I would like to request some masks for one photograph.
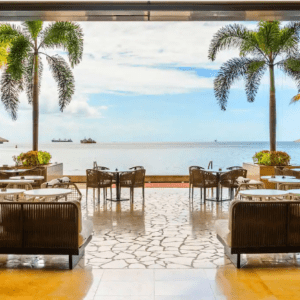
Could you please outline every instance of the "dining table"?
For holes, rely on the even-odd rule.
[[[50,198],[54,197],[56,198],[60,197],[64,197],[67,202],[67,196],[72,193],[72,190],[70,189],[51,188],[45,188],[47,189],[38,189],[25,191],[24,194],[26,196],[42,198]]]
[[[287,191],[289,192],[289,193],[293,200],[295,200],[295,198],[299,198],[300,196],[300,189],[292,189]]]
[[[9,178],[12,180],[34,180],[32,181],[37,180],[43,180],[44,178],[44,176],[30,175],[26,176],[13,176]]]
[[[283,197],[289,195],[289,192],[287,191],[282,190],[266,189],[257,189],[253,190],[244,190],[239,192],[239,194],[241,197],[241,199],[246,197],[251,197],[260,198],[261,202],[263,200],[265,200],[268,198],[272,200],[272,198],[277,197]]]
[[[4,173],[8,175],[11,174],[19,175],[19,173],[23,173],[28,171],[31,169],[8,169],[6,170],[0,170],[1,173]]]
[[[2,179],[1,181],[0,179],[0,184],[24,184],[28,183],[30,184],[34,183],[34,180],[22,179],[17,180],[7,179]]]
[[[223,171],[221,168],[217,169],[206,169],[203,171],[214,173],[212,174],[216,175],[218,184],[217,183],[216,192],[216,197],[214,198],[206,198],[206,202],[207,201],[221,202],[223,200],[221,199],[220,198],[220,184],[221,175],[229,171]]]
[[[299,184],[300,186],[300,179],[293,178],[289,179],[291,178],[272,178],[267,180],[272,183],[276,183],[277,187],[278,190],[280,184]]]
[[[106,198],[106,200],[117,202],[122,201],[128,201],[131,199],[125,198],[121,198],[120,183],[120,174],[123,173],[129,173],[133,171],[127,171],[129,170],[123,171],[121,171],[117,169],[115,171],[107,170],[101,170],[101,172],[103,172],[112,173],[114,176],[115,181],[116,179],[115,187],[116,185],[116,197],[114,198]]]
[[[274,179],[285,179],[283,178],[290,179],[296,179],[296,177],[294,176],[287,176],[281,175],[277,175],[275,176],[261,176],[261,179],[265,180]]]
[[[4,189],[6,190],[0,189],[0,201],[1,201],[5,200],[5,196],[13,196],[14,200],[17,200],[18,196],[22,195],[26,190],[24,189]]]

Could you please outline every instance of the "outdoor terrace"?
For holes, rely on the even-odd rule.
[[[299,254],[242,255],[244,267],[238,271],[224,254],[223,245],[217,240],[214,226],[215,220],[228,218],[228,202],[220,203],[209,202],[200,205],[198,190],[194,198],[194,206],[188,200],[188,189],[184,188],[161,189],[147,188],[145,206],[142,205],[141,192],[136,190],[134,206],[129,201],[103,204],[102,197],[100,206],[90,190],[87,206],[85,199],[85,189],[81,189],[83,194],[82,205],[83,218],[91,219],[94,224],[94,237],[86,248],[85,256],[73,270],[68,270],[68,256],[18,255],[0,255],[0,278],[2,285],[0,292],[1,299],[24,299],[29,296],[33,299],[136,299],[140,300],[151,299],[275,299],[299,299],[298,269],[300,260]]]

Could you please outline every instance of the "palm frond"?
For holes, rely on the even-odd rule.
[[[263,75],[266,70],[266,65],[265,61],[259,61],[253,60],[247,64],[247,71],[245,75],[246,82],[245,91],[246,89],[247,101],[250,102],[254,102],[255,98],[256,95]]]
[[[15,80],[9,72],[5,69],[2,74],[1,81],[1,100],[4,105],[6,110],[8,111],[14,121],[15,120],[17,119],[17,113],[19,102],[19,93],[24,90],[23,89],[23,84],[22,79],[20,80]]]
[[[231,59],[223,64],[217,76],[214,81],[214,90],[215,96],[222,110],[226,110],[226,107],[229,94],[229,90],[233,83],[237,80],[245,76],[249,66],[250,60],[242,57],[243,58],[235,58]]]
[[[8,69],[7,70],[12,76],[14,79],[19,80],[21,79],[24,73],[25,68],[23,63],[27,58],[31,50],[32,50],[30,40],[29,42],[28,38],[23,35],[20,35],[14,39],[11,43],[10,52],[7,58]]]
[[[278,63],[278,68],[282,70],[283,72],[289,76],[295,81],[298,91],[299,94],[300,92],[300,55],[292,57],[290,57]]]
[[[22,34],[22,31],[20,27],[15,25],[7,24],[6,25],[5,23],[0,25],[0,43],[9,43]]]
[[[275,57],[280,54],[285,54],[289,56],[297,55],[298,51],[298,38],[293,28],[291,28],[286,26],[280,30],[277,49],[274,54],[274,58]]]
[[[242,25],[238,24],[234,24],[232,25],[228,25],[221,28],[214,36],[210,44],[208,58],[213,61],[214,61],[218,52],[225,49],[235,48],[239,48],[243,42],[244,41],[248,38],[248,30]]]
[[[83,33],[81,28],[78,23],[68,22],[56,22],[51,24],[44,30],[43,37],[43,41],[39,47],[46,48],[56,48],[61,47],[68,52],[69,60],[72,67],[80,62],[82,58],[83,48]]]
[[[72,99],[75,89],[74,78],[71,70],[69,66],[65,60],[61,57],[57,55],[55,56],[46,56],[48,62],[54,78],[58,85],[59,95],[59,102],[60,110],[63,111],[65,107],[69,104]]]
[[[43,21],[39,20],[34,20],[36,21],[26,21],[21,25],[23,25],[25,29],[32,38],[32,39],[36,39],[40,33],[43,27]]]
[[[25,80],[26,92],[29,104],[30,103],[31,104],[33,100],[34,77],[34,56],[32,53],[28,58],[26,64],[25,70],[25,74],[24,78]],[[43,65],[41,57],[39,55],[38,60],[39,66],[38,71],[39,83],[38,90],[40,94],[42,77],[43,69]]]

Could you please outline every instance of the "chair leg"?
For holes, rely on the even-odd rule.
[[[191,187],[192,191],[192,199],[193,201],[194,191],[194,186]]]
[[[189,198],[190,200],[191,188],[191,184],[189,182]]]
[[[88,187],[86,187],[86,201],[87,203],[88,195]]]
[[[100,188],[98,188],[98,203],[100,203]]]
[[[204,203],[206,203],[206,188],[204,188]]]
[[[132,202],[134,202],[134,188],[132,188]]]
[[[112,200],[112,186],[110,186],[110,194]]]
[[[143,185],[142,189],[143,201],[144,204],[145,196],[145,188]]]
[[[202,199],[203,197],[202,192],[202,188],[200,188],[200,199],[202,204]]]

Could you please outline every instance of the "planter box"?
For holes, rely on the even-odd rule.
[[[268,182],[268,180],[265,180],[261,179],[261,176],[266,176],[275,175],[275,171],[274,166],[265,166],[252,163],[243,163],[243,168],[247,170],[247,176],[248,178],[256,180],[260,180],[264,182],[266,188],[269,189],[274,189],[276,188],[276,184]],[[285,168],[300,168],[300,166],[285,166]]]

